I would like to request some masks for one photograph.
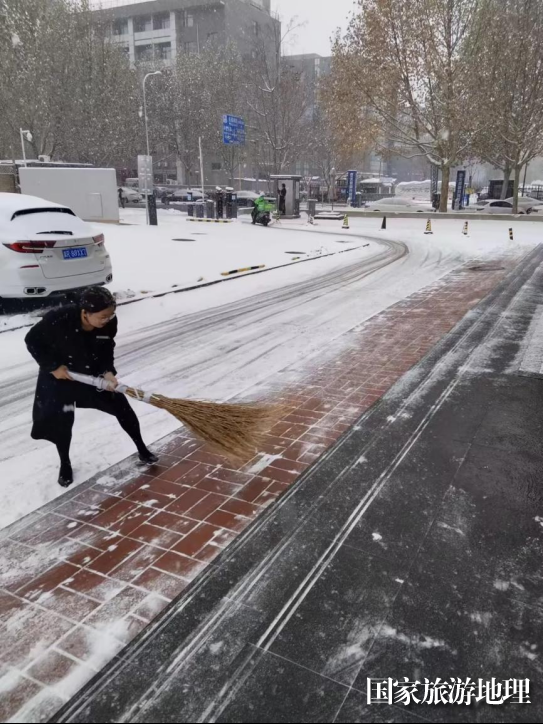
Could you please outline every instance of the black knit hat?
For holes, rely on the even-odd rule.
[[[110,307],[116,307],[116,300],[109,290],[108,291],[105,287],[96,286],[85,289],[79,297],[79,307],[83,310],[93,313],[101,312]]]

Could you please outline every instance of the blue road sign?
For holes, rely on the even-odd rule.
[[[239,117],[228,115],[223,115],[223,142],[227,145],[245,145],[245,123],[243,119]]]
[[[348,170],[348,198],[353,206],[356,204],[357,175],[357,170]]]
[[[463,209],[463,204],[465,192],[465,178],[466,174],[465,170],[460,170],[457,172],[456,179],[453,209]]]

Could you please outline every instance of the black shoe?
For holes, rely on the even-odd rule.
[[[68,488],[73,482],[73,472],[72,467],[70,461],[61,463],[58,480],[59,485],[64,488]]]
[[[140,464],[145,465],[151,465],[155,464],[159,461],[159,457],[150,451],[148,450],[138,452],[139,456]]]

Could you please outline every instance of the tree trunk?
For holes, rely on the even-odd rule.
[[[508,188],[512,169],[508,164],[504,170],[503,174],[504,178],[503,183],[500,199],[503,200],[508,198]]]
[[[440,213],[447,213],[448,201],[449,186],[450,176],[450,166],[447,164],[442,164],[441,169],[442,176],[441,185],[440,203],[439,210]]]
[[[515,168],[514,189],[513,200],[513,206],[512,213],[517,215],[518,211],[518,198],[519,194],[520,178],[522,166],[517,165]]]

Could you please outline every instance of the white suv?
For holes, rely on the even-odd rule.
[[[105,246],[103,233],[97,235],[90,225],[76,216],[69,208],[34,196],[10,193],[0,193],[0,298],[32,298],[47,297],[88,286],[109,283],[112,279],[112,270],[110,258]]]

